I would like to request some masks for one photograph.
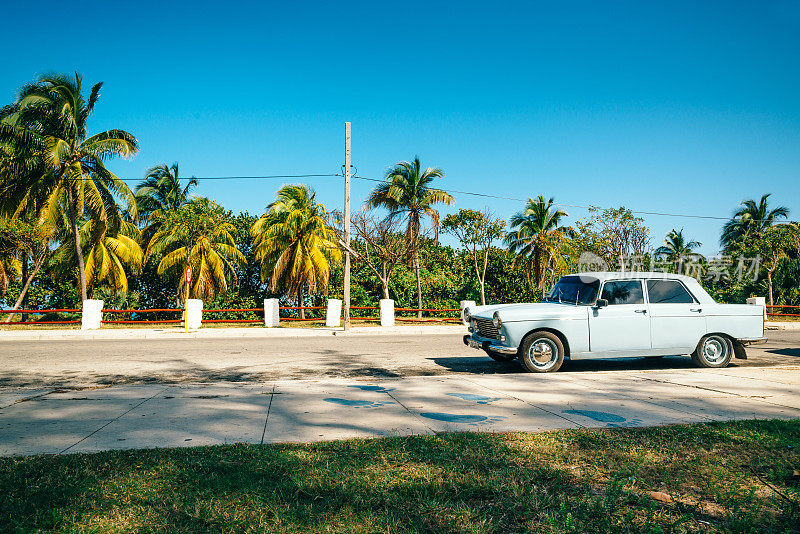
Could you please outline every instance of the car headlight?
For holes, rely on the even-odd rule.
[[[463,312],[463,320],[465,324],[470,324],[471,322],[471,315],[469,311],[469,308],[465,308]]]
[[[493,324],[498,330],[502,325],[502,321],[499,316],[497,311],[493,315]]]

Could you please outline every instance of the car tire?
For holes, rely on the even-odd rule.
[[[733,355],[733,343],[729,338],[721,334],[710,334],[701,339],[696,349],[691,356],[692,360],[698,367],[707,368],[722,368],[727,367],[730,362]]]
[[[565,352],[563,344],[560,338],[551,332],[544,331],[532,332],[525,338],[521,344],[518,358],[522,366],[526,371],[536,373],[544,373],[557,371],[563,363]]]
[[[506,354],[486,349],[485,348],[485,351],[489,357],[496,361],[501,362],[508,362],[513,360],[517,357],[517,353],[511,354]]]

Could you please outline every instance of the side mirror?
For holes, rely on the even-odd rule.
[[[600,308],[607,307],[609,304],[607,299],[601,299],[603,298],[596,300],[596,308]]]

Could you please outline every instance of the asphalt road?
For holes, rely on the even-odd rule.
[[[108,340],[10,341],[0,342],[0,386],[12,387],[65,386],[83,386],[134,383],[162,383],[239,381],[261,381],[291,378],[346,378],[364,377],[387,378],[452,374],[477,375],[522,373],[517,362],[499,363],[462,344],[460,335],[443,335],[381,336],[338,336],[287,338],[252,338],[165,340]],[[769,331],[767,343],[748,348],[748,360],[734,360],[732,367],[800,365],[800,331]],[[565,362],[559,373],[584,373],[601,370],[684,369],[694,367],[688,357],[631,359]]]

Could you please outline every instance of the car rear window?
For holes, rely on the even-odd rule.
[[[647,280],[648,299],[651,304],[666,303],[692,303],[696,302],[695,300],[685,287],[680,282],[673,280]]]

